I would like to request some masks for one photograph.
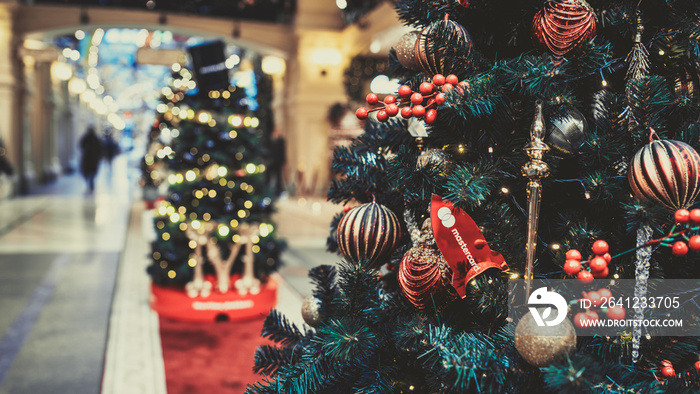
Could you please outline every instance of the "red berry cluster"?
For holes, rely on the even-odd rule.
[[[376,93],[367,94],[366,101],[368,105],[382,104],[382,106],[370,109],[362,107],[356,110],[356,115],[358,119],[363,120],[367,118],[370,112],[378,111],[376,116],[378,121],[385,122],[390,117],[396,116],[400,112],[401,116],[406,119],[412,117],[423,118],[426,124],[431,124],[437,119],[437,112],[436,107],[445,102],[445,97],[444,92],[451,91],[456,85],[463,89],[468,86],[467,82],[459,82],[457,75],[451,74],[446,77],[438,73],[433,77],[432,82],[423,82],[419,87],[419,92],[414,92],[408,85],[401,85],[398,90],[398,99],[392,95],[387,95],[382,102]]]
[[[697,232],[700,228],[700,209],[686,210],[688,209],[680,209],[675,212],[674,217],[676,224],[670,233],[666,237],[656,241],[667,247],[674,239],[681,238],[672,243],[672,253],[676,256],[685,256],[690,249],[695,252],[700,251],[700,235],[696,234],[689,237],[689,232]],[[676,228],[680,230],[675,232]]]
[[[567,251],[566,256],[566,261],[564,265],[564,270],[567,274],[572,276],[576,275],[578,279],[581,283],[588,284],[592,282],[594,278],[599,279],[605,278],[609,275],[608,265],[613,257],[608,253],[609,247],[606,241],[602,240],[596,240],[591,248],[594,256],[585,261],[581,262],[582,256],[578,250],[574,249]],[[587,269],[583,266],[588,265]]]
[[[618,305],[607,308],[600,308],[598,307],[608,302],[612,296],[612,292],[606,288],[602,288],[596,291],[582,292],[583,299],[590,301],[591,307],[597,309],[595,310],[587,308],[585,312],[579,312],[574,317],[574,324],[580,328],[587,328],[591,327],[590,322],[599,320],[598,312],[605,311],[608,319],[617,320],[621,320],[625,318],[626,312],[622,306]],[[580,299],[578,304],[581,305]],[[589,322],[588,325],[584,322]]]

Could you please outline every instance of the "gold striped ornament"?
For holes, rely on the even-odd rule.
[[[377,263],[389,257],[398,245],[401,238],[401,228],[400,223],[395,214],[384,206],[373,201],[350,209],[341,219],[337,228],[337,242],[340,253],[345,257],[353,261],[368,260],[369,266],[373,266]]]
[[[636,153],[632,160],[628,170],[628,180],[633,193],[637,198],[654,201],[674,210],[688,207],[694,203],[700,192],[700,155],[689,145],[681,141],[669,140],[660,140],[652,128],[651,131],[650,142]]]

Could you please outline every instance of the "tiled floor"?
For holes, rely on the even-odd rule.
[[[165,389],[157,316],[148,308],[148,243],[152,233],[150,212],[144,210],[137,184],[138,170],[128,165],[126,156],[121,155],[109,170],[106,166],[100,171],[95,195],[86,195],[85,186],[78,175],[66,176],[26,197],[0,201],[0,341],[0,394],[49,393],[143,393],[163,394]],[[290,247],[283,255],[284,266],[276,276],[280,283],[278,308],[297,324],[303,323],[300,312],[301,302],[312,291],[306,271],[317,264],[333,264],[339,258],[324,251],[328,225],[332,217],[340,208],[319,199],[282,198],[278,201],[275,221],[278,235],[286,239]]]

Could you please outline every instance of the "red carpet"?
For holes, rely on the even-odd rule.
[[[271,343],[260,336],[264,317],[258,319],[236,322],[202,323],[177,321],[160,317],[160,332],[165,368],[167,390],[168,394],[233,393],[239,394],[244,392],[247,384],[259,380],[260,376],[252,372],[256,346]]]

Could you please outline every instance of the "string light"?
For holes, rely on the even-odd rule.
[[[172,279],[176,277],[176,272],[174,270],[170,270],[169,272],[168,270],[168,277]]]
[[[503,187],[502,186],[501,191],[503,194],[507,194],[509,193],[509,189],[507,187]]]
[[[590,199],[591,197],[590,193],[587,191],[585,191],[584,195],[586,199]]]
[[[162,269],[164,269],[168,267],[168,263],[165,261],[161,261],[160,264],[159,264]]]
[[[665,53],[666,52],[662,49],[660,49],[658,53],[659,55],[663,56]]]
[[[560,249],[561,247],[561,245],[557,243],[553,243],[550,245],[551,249],[556,251]]]

